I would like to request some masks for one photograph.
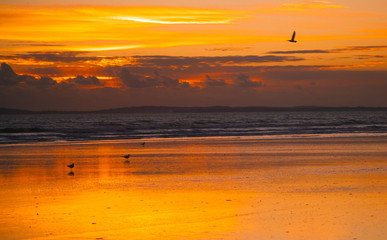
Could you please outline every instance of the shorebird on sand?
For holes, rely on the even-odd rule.
[[[68,167],[72,170],[74,167],[74,163],[71,164],[66,166]]]

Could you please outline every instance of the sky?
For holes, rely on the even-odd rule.
[[[296,0],[214,0],[210,1],[192,0],[145,0],[141,1],[119,0],[69,0],[65,1],[43,0],[0,0],[0,107],[33,110],[95,110],[120,107],[139,106],[298,106],[368,106],[387,107],[387,2],[383,0],[346,0],[338,1]],[[288,42],[294,30],[296,43]]]

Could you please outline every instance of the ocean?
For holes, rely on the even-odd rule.
[[[305,137],[326,136],[330,137],[351,135],[352,136],[360,136],[387,135],[387,111],[327,111],[281,112],[222,112],[168,113],[87,113],[23,114],[8,114],[0,115],[0,144],[10,144],[61,141],[80,141],[134,139],[200,137],[246,136],[281,138],[288,137]]]

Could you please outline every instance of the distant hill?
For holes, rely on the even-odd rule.
[[[17,109],[4,108],[0,108],[0,114],[70,114],[91,113],[89,114],[98,113],[180,113],[213,112],[297,112],[340,111],[387,111],[387,107],[332,107],[310,106],[282,107],[262,107],[258,106],[242,107],[217,106],[205,107],[182,107],[160,106],[141,106],[137,107],[133,107],[119,108],[107,109],[95,111],[33,111]]]
[[[35,113],[32,111],[24,110],[16,109],[4,108],[0,108],[0,114],[26,114]]]

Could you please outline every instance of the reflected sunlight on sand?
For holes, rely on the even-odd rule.
[[[0,197],[2,205],[0,212],[0,238],[5,239],[234,239],[382,239],[386,234],[387,178],[387,157],[386,138],[295,139],[266,140],[229,138],[199,138],[188,140],[177,139],[149,141],[143,148],[137,140],[115,142],[61,143],[0,146]],[[122,155],[131,153],[130,163],[125,163]],[[67,165],[75,162],[72,175]]]

